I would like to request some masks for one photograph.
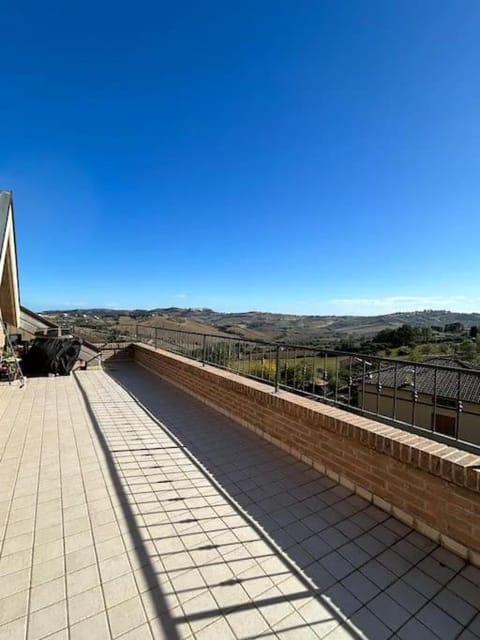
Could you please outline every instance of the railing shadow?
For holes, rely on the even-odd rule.
[[[332,481],[293,459],[248,431],[232,423],[232,429],[225,429],[225,419],[198,402],[202,410],[210,414],[208,424],[200,423],[193,399],[186,410],[184,393],[165,383],[162,391],[160,379],[133,362],[116,366],[109,374],[146,407],[169,431],[216,481],[233,505],[246,513],[257,533],[268,542],[273,541],[275,552],[279,551],[289,564],[289,570],[298,576],[305,586],[306,593],[292,597],[304,597],[307,592],[321,598],[325,593],[328,598],[322,598],[322,605],[330,609],[331,614],[343,623],[363,605],[337,585],[340,578],[326,571],[320,560],[321,556],[334,551],[335,547],[315,536],[315,518],[311,508],[315,499],[321,500],[320,495],[329,502],[332,498],[332,492],[337,492],[336,498],[339,503],[352,495]],[[306,543],[302,537],[304,533],[296,521],[290,523],[284,519],[298,505],[298,520],[302,515],[302,508],[312,515],[311,524],[313,529],[305,532]],[[352,501],[358,503],[357,513],[368,509],[375,514],[376,520],[363,513],[372,528],[388,516],[355,496]],[[349,636],[354,639],[361,636],[357,630],[362,624],[351,625],[347,623]],[[350,513],[346,515],[338,512],[346,527],[356,525],[348,522]],[[389,637],[391,632],[386,635],[376,635],[371,629],[367,635],[371,638]],[[319,517],[316,522],[328,527],[334,524]],[[282,468],[288,468],[291,472],[284,484]],[[256,602],[257,609],[262,607],[262,600]],[[339,530],[338,537],[346,541]],[[332,508],[330,516],[336,513]]]
[[[183,500],[189,497],[162,498],[162,487],[156,493],[161,500],[148,501],[151,491],[136,490],[135,479],[146,479],[145,473],[124,475],[125,471],[134,459],[135,454],[142,456],[151,456],[143,470],[161,468],[169,474],[168,464],[152,465],[155,457],[165,455],[165,451],[178,452],[187,463],[192,462],[170,438],[166,444],[140,442],[137,432],[121,414],[129,411],[132,401],[111,397],[82,382],[82,374],[76,374],[75,378],[89,418],[106,461],[108,472],[126,522],[139,569],[143,574],[143,581],[148,587],[147,592],[156,616],[149,621],[155,636],[156,622],[161,626],[161,637],[174,640],[196,637],[196,633],[191,634],[191,629],[207,630],[221,616],[237,615],[304,599],[315,594],[308,582],[296,592],[267,597],[252,598],[247,602],[239,602],[232,604],[211,602],[214,606],[188,611],[189,601],[205,593],[206,587],[189,584],[188,577],[190,570],[206,567],[211,570],[216,565],[206,558],[204,566],[197,561],[192,564],[192,559],[198,554],[222,547],[223,553],[228,554],[229,543],[194,546],[189,550],[190,555],[183,566],[176,561],[171,569],[168,562],[182,551],[156,552],[152,544],[170,539],[177,540],[183,535],[155,537],[149,533],[150,526],[141,525],[135,515],[153,516],[158,523],[167,514],[163,510],[155,512],[148,508],[150,504],[156,505],[168,503],[179,504],[178,509],[168,509],[168,523],[186,524],[185,537],[192,534],[187,528],[200,520],[196,518],[181,518],[177,521],[171,518],[174,513],[184,514]],[[209,587],[227,590],[256,579],[245,577],[235,577],[228,580],[213,580]],[[277,637],[275,633],[266,629],[262,632],[241,636],[246,640],[260,638]],[[170,573],[178,579],[187,574],[185,588],[180,588],[170,581]],[[297,632],[310,626],[305,621],[289,629]],[[212,495],[218,496],[218,491],[205,475],[205,481],[212,491]],[[168,599],[173,597],[183,601],[181,606],[169,604]],[[233,564],[249,559],[233,557],[226,563]],[[209,534],[226,533],[226,529],[209,530]],[[254,558],[261,560],[262,556],[257,553]],[[171,481],[156,481],[161,485]],[[171,466],[178,470],[178,462]],[[147,499],[142,499],[142,493],[146,493]],[[272,554],[266,554],[265,559],[271,558]],[[337,613],[332,612],[331,621]]]
[[[82,385],[81,379],[75,374],[75,379],[84,402],[86,410],[103,453],[107,466],[109,475],[115,489],[115,492],[121,506],[135,550],[138,560],[144,574],[145,579],[155,595],[151,600],[166,637],[172,640],[180,640],[181,636],[178,632],[176,624],[169,612],[166,598],[152,561],[152,558],[147,549],[143,538],[136,522],[134,513],[117,468],[116,463],[85,389]]]
[[[418,567],[428,560],[433,566],[432,571],[441,565],[430,556],[438,547],[357,496],[221,415],[134,363],[119,364],[109,373],[163,425],[202,472],[211,476],[231,504],[242,514],[246,514],[252,527],[286,562],[290,571],[298,576],[305,588],[303,594],[292,594],[292,600],[313,593],[343,626],[347,638],[367,637],[376,640],[393,637],[401,629],[405,636],[404,628],[427,600],[412,588],[413,596],[418,598],[418,608],[412,607],[408,599],[412,594],[405,595],[415,576],[426,577]],[[403,593],[399,588],[397,597],[399,621],[383,625],[381,605],[391,601],[384,597],[375,609],[375,600],[400,582]],[[183,618],[180,622],[211,616],[212,611],[202,611]],[[437,583],[439,591],[461,569],[461,562],[457,571],[445,572],[444,584]],[[254,602],[257,609],[275,602],[263,602],[261,596]],[[385,566],[376,559],[384,554]],[[260,633],[256,637],[269,637]],[[399,565],[389,567],[389,562]]]

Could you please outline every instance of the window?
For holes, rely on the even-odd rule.
[[[438,406],[456,408],[458,402],[454,399],[440,396],[438,396],[436,401]]]
[[[436,413],[435,418],[432,414],[432,423],[434,418],[434,431],[438,433],[450,436],[455,436],[456,417]]]

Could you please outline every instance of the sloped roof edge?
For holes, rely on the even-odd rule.
[[[2,264],[2,273],[0,273],[0,283],[3,276],[3,269],[5,269],[5,264],[4,260],[10,260],[11,288],[13,298],[11,301],[11,316],[9,321],[14,325],[19,325],[20,300],[17,251],[16,242],[13,197],[12,192],[8,190],[0,190],[0,260]]]
[[[0,191],[0,254],[4,243],[7,226],[8,218],[10,207],[12,203],[12,193],[9,191]]]

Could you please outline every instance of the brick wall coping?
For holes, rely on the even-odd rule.
[[[204,372],[218,377],[219,383],[242,387],[242,393],[259,392],[269,396],[268,401],[278,410],[283,411],[291,416],[297,413],[299,420],[303,418],[314,424],[320,415],[330,418],[322,422],[322,428],[335,432],[343,437],[350,438],[359,444],[431,474],[465,489],[480,493],[480,456],[459,449],[401,429],[387,425],[333,406],[283,390],[277,392],[269,385],[214,366],[206,365],[183,356],[142,344],[135,343],[133,347],[155,353],[197,369],[200,376]]]

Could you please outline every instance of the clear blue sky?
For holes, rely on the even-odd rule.
[[[0,63],[2,81],[0,186],[14,191],[22,301],[35,309],[98,306],[118,307],[206,306],[221,310],[266,310],[305,313],[380,313],[393,310],[444,308],[480,311],[480,3],[476,0],[326,1],[158,2],[11,2],[3,6]]]

